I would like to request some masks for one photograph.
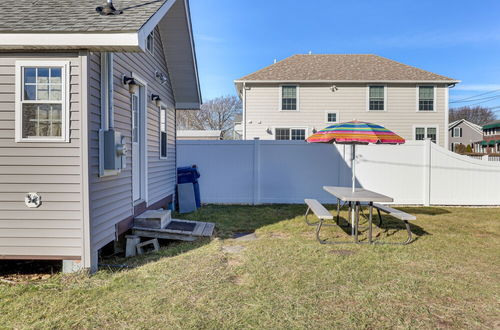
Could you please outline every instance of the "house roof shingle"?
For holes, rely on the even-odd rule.
[[[127,32],[138,31],[158,10],[167,0],[115,0],[114,5],[117,9],[122,10],[123,14],[105,16],[98,13],[96,8],[105,4],[107,0],[1,0],[0,5],[0,33],[65,33],[92,32],[96,33],[115,32]]]
[[[274,64],[239,79],[236,81],[426,81],[459,82],[454,79],[423,70],[388,59],[380,56],[369,54],[332,54],[318,55],[294,55]]]

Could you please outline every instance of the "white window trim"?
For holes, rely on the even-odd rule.
[[[326,110],[325,113],[325,123],[329,124],[333,124],[338,123],[340,122],[339,115],[339,111],[332,111]],[[330,114],[331,113],[335,113],[336,115],[336,121],[334,122],[328,121],[328,114]]]
[[[291,113],[300,111],[300,88],[298,84],[280,84],[279,87],[279,111],[282,112],[291,112]],[[282,93],[283,87],[287,87],[285,86],[291,86],[296,87],[296,110],[283,110],[282,107]]]
[[[56,142],[69,142],[69,128],[70,104],[68,95],[70,82],[70,61],[56,61],[34,60],[32,61],[16,61],[15,64],[15,141],[19,143],[22,142],[37,143]],[[61,93],[62,97],[61,102],[56,102],[62,104],[61,119],[61,137],[48,138],[48,137],[22,138],[22,112],[23,82],[22,67],[62,67],[62,75]],[[42,103],[51,103],[49,101]],[[32,103],[37,103],[36,101]]]
[[[148,52],[152,55],[154,54],[155,44],[155,29],[153,29],[146,37],[146,48],[147,52]],[[149,36],[150,34],[152,37],[151,49],[148,49],[147,46],[147,40]]]
[[[462,137],[462,128],[458,127],[454,127],[452,130],[452,137],[454,137],[458,138]],[[458,135],[457,135],[455,130],[458,130]]]
[[[304,127],[292,126],[280,125],[282,126],[273,126],[272,129],[274,137],[274,140],[279,141],[302,141],[300,140],[291,140],[291,130],[294,129],[301,129],[305,130],[305,139],[307,139],[309,134],[309,130],[308,127]],[[288,140],[276,140],[276,129],[289,129],[290,131],[290,139]]]
[[[417,123],[417,125],[413,125],[413,130],[412,140],[418,141],[416,139],[416,128],[425,128],[425,135],[424,139],[428,138],[427,137],[427,128],[436,128],[436,143],[438,146],[440,141],[439,138],[439,133],[440,135],[439,129],[439,125],[425,124],[418,125]]]
[[[366,111],[369,112],[387,112],[388,105],[387,100],[387,84],[368,84],[366,88]],[[372,87],[373,86],[383,86],[384,88],[384,109],[382,110],[370,110],[369,104],[370,100],[370,94],[369,96],[370,87]]]
[[[423,113],[428,113],[437,112],[437,85],[433,84],[417,84],[416,87],[416,112]],[[434,98],[433,101],[433,110],[419,110],[419,88],[425,86],[429,86],[434,88],[433,93]]]
[[[169,158],[168,155],[168,139],[169,141],[168,134],[168,120],[169,108],[164,103],[160,103],[159,112],[159,159],[161,160],[165,160]],[[166,156],[163,157],[161,153],[162,152],[161,139],[162,128],[161,125],[161,113],[163,107],[165,110],[165,126],[166,140]]]

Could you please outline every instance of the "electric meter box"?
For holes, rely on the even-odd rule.
[[[104,170],[119,171],[125,168],[127,150],[124,142],[124,138],[121,133],[111,129],[104,132]]]

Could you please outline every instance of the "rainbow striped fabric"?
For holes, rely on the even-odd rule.
[[[362,143],[401,144],[405,143],[405,139],[391,131],[379,125],[360,121],[351,121],[332,125],[321,130],[307,138],[307,142],[312,143],[331,143],[335,142],[340,143]]]

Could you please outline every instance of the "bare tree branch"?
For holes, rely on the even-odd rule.
[[[496,117],[494,112],[490,109],[485,107],[478,106],[474,107],[464,106],[466,107],[454,108],[450,109],[449,115],[449,119],[450,123],[462,119],[466,119],[466,120],[481,126],[491,121],[495,120]]]
[[[241,100],[236,96],[225,96],[212,99],[204,103],[199,111],[187,110],[179,110],[177,113],[177,123],[178,129],[189,130],[221,130],[224,139],[229,139],[233,137],[229,134],[234,126],[235,117],[241,113],[242,109]]]

